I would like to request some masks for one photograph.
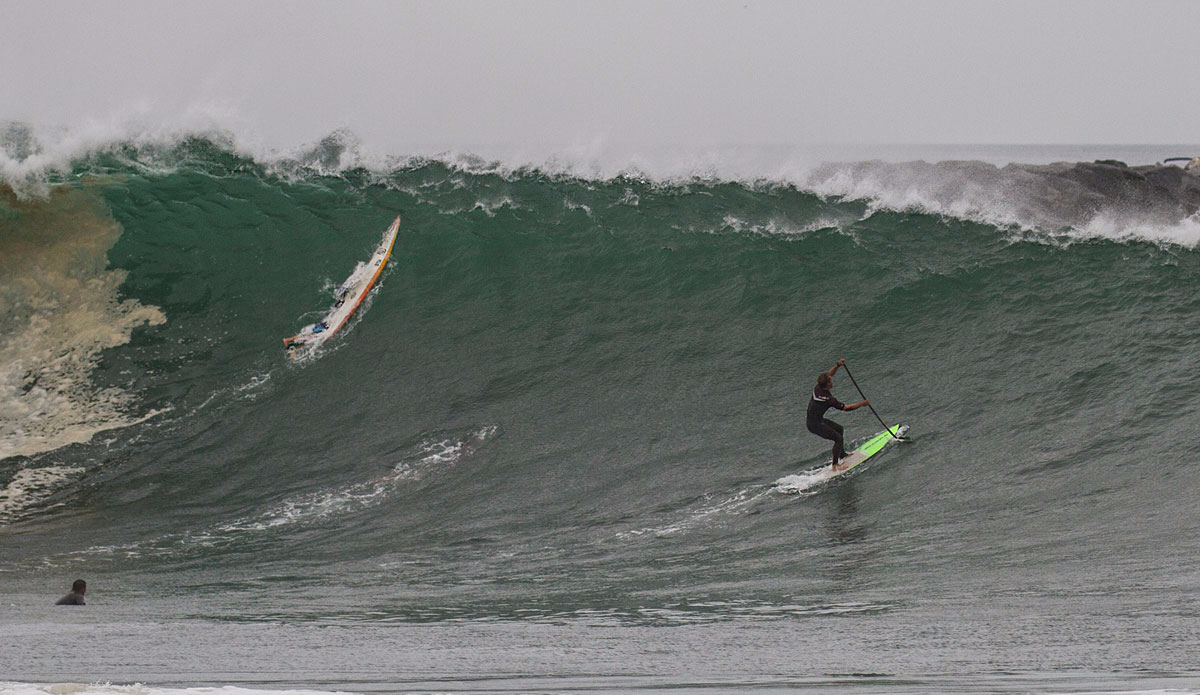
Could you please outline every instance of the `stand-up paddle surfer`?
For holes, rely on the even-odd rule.
[[[845,359],[841,359],[829,370],[820,374],[807,408],[807,430],[819,436],[833,441],[832,462],[833,471],[841,470],[837,463],[846,456],[843,437],[843,426],[823,416],[830,407],[845,411],[852,411],[870,404],[866,399],[854,404],[843,404],[832,395],[833,376],[838,368],[845,365]]]

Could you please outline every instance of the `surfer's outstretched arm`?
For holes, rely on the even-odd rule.
[[[832,378],[840,366],[844,366],[845,362],[845,358],[842,358],[829,370],[825,373],[831,378]]]

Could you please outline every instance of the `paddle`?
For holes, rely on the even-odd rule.
[[[845,371],[860,394],[863,400],[868,400],[854,378],[847,365],[843,363],[842,367]],[[872,405],[868,404],[870,410],[885,428],[886,431],[894,436],[892,437],[899,439],[893,431],[893,429],[887,425],[875,410]]]

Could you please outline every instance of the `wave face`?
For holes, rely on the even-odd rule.
[[[220,139],[194,136],[160,146],[118,141],[68,157],[69,165],[34,166],[37,144],[8,145],[9,177],[0,199],[0,311],[0,555],[9,596],[30,596],[86,574],[99,603],[136,605],[140,621],[198,620],[214,632],[231,623],[365,624],[361,647],[383,626],[482,620],[592,629],[770,623],[844,641],[866,629],[894,646],[869,655],[884,673],[1075,669],[1177,672],[1179,664],[1118,647],[1148,632],[1194,654],[1197,633],[1187,625],[1197,583],[1196,350],[1199,321],[1196,177],[1163,166],[870,163],[816,166],[781,177],[589,175],[565,167],[504,166],[456,157],[403,159],[363,167],[337,136],[294,158],[252,158]],[[842,357],[882,418],[911,426],[909,441],[893,446],[847,479],[792,496],[778,493],[771,482],[824,465],[829,448],[803,430],[803,413],[815,376]],[[389,268],[349,326],[306,362],[285,360],[280,340],[316,318],[397,213],[404,219]],[[856,673],[850,652],[806,643],[819,673]],[[882,429],[865,409],[836,416],[856,442]],[[1096,630],[1113,638],[1092,653],[1065,637]],[[842,372],[833,391],[845,401],[859,396]],[[943,639],[960,645],[952,656],[936,650]],[[980,638],[980,623],[1005,637]]]

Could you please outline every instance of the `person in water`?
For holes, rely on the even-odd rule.
[[[825,412],[830,408],[846,411],[852,411],[870,404],[867,399],[853,404],[843,404],[832,395],[833,377],[839,367],[844,366],[846,360],[841,359],[829,370],[820,374],[807,408],[807,429],[814,434],[834,442],[832,453],[833,470],[840,470],[845,467],[839,467],[839,461],[847,456],[844,448],[843,427],[839,424],[824,417]]]
[[[86,593],[86,582],[82,579],[78,579],[73,582],[71,591],[56,602],[56,605],[87,605],[83,595]]]

